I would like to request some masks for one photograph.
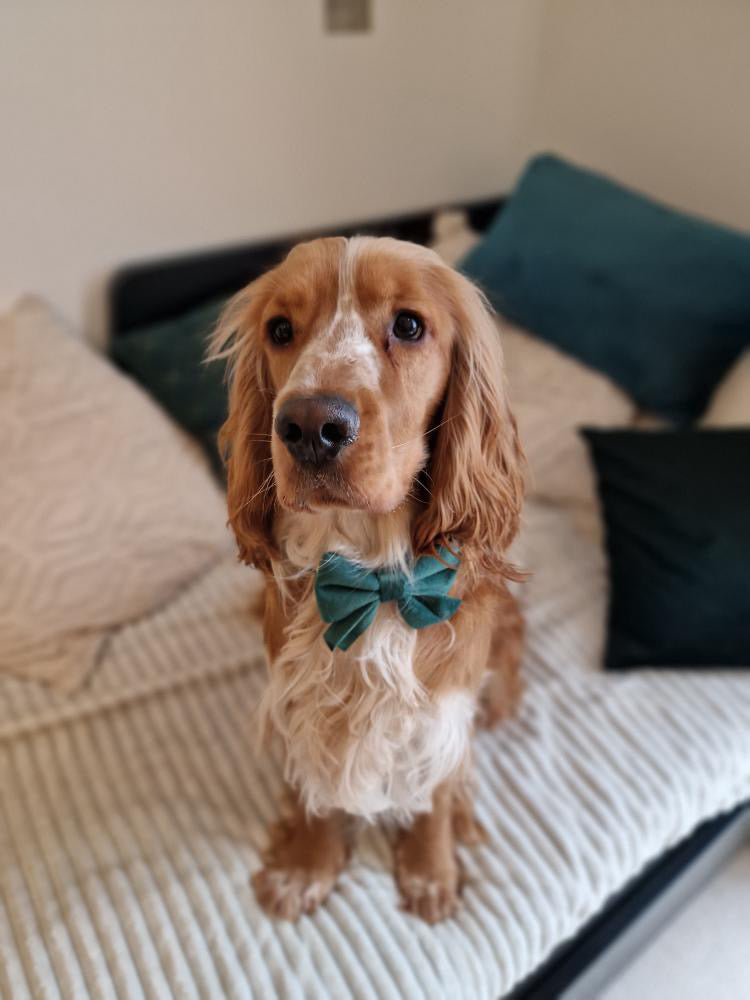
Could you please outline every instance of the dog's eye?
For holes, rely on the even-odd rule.
[[[291,342],[293,335],[293,330],[291,322],[285,317],[279,316],[270,320],[268,324],[268,331],[271,341],[278,346],[285,346]]]
[[[393,333],[396,338],[408,341],[416,341],[422,336],[424,329],[422,322],[416,314],[408,311],[400,311],[395,317],[393,324]]]

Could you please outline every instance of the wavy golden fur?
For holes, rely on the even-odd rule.
[[[214,335],[211,356],[219,359],[224,352],[231,359],[229,401],[229,415],[220,432],[219,445],[227,464],[227,494],[229,521],[236,537],[242,560],[264,570],[270,569],[271,559],[279,554],[272,537],[274,498],[270,445],[273,396],[263,355],[256,336],[251,334],[257,323],[263,287],[268,279],[261,278],[250,285],[233,298],[224,310]]]
[[[452,271],[445,279],[455,326],[463,334],[454,341],[450,377],[436,431],[430,444],[430,459],[426,474],[429,489],[427,503],[416,515],[412,532],[415,551],[426,552],[441,544],[457,546],[478,570],[515,577],[503,557],[517,531],[523,496],[523,462],[516,422],[507,402],[499,336],[488,304],[477,288],[461,275]]]
[[[265,633],[270,681],[262,707],[263,719],[284,743],[287,777],[293,797],[292,816],[275,832],[265,866],[253,877],[258,896],[270,912],[292,918],[315,907],[329,892],[349,850],[352,817],[395,816],[404,827],[397,848],[397,877],[406,906],[430,921],[450,915],[458,897],[458,874],[453,847],[453,830],[468,840],[478,837],[466,789],[472,718],[478,710],[491,723],[509,712],[517,700],[522,621],[505,580],[518,577],[505,555],[518,527],[523,495],[523,460],[515,422],[506,400],[500,337],[483,295],[426,248],[388,239],[324,239],[297,246],[282,264],[244,289],[227,306],[214,337],[212,355],[229,359],[231,404],[221,438],[227,456],[229,516],[242,558],[267,574]],[[452,621],[413,632],[390,605],[382,605],[372,626],[348,651],[328,651],[311,585],[321,555],[332,548],[368,566],[403,565],[445,544],[461,554],[455,592],[463,602]],[[276,417],[290,400],[330,397],[344,398],[358,413],[358,434],[334,460],[312,470],[300,462],[274,429]],[[404,310],[419,318],[421,336],[407,343],[395,334],[394,317]],[[280,316],[294,333],[287,344],[277,346],[268,333]]]

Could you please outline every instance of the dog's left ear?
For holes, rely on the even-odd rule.
[[[447,269],[440,281],[447,293],[455,326],[455,334],[450,379],[442,407],[438,412],[425,479],[426,507],[414,521],[413,538],[415,552],[433,551],[441,544],[461,549],[469,562],[487,571],[513,575],[503,556],[518,528],[523,495],[523,458],[515,420],[507,403],[500,337],[490,307],[478,289],[463,276]]]

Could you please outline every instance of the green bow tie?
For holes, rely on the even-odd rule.
[[[449,597],[448,592],[454,583],[459,559],[445,549],[439,549],[440,559],[426,555],[415,562],[411,576],[397,569],[370,570],[334,552],[323,554],[316,576],[315,591],[321,618],[330,626],[323,635],[329,649],[347,649],[372,623],[381,602],[396,601],[400,612],[407,624],[416,629],[439,623],[451,618],[461,604],[460,599]]]

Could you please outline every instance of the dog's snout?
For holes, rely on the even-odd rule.
[[[355,442],[359,428],[359,415],[352,405],[339,397],[325,396],[292,397],[282,405],[275,419],[274,429],[295,460],[304,464],[319,466],[336,458],[343,449]]]

